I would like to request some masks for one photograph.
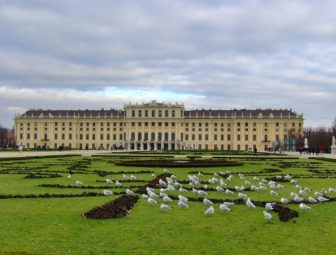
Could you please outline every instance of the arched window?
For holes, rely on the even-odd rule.
[[[135,117],[135,110],[132,110],[132,117]]]
[[[184,140],[183,137],[183,133],[181,133],[180,136],[180,140],[183,141]]]
[[[152,117],[155,117],[155,110],[152,110]]]
[[[141,141],[142,139],[142,133],[140,131],[138,134],[138,141]]]
[[[167,141],[169,140],[169,136],[167,132],[165,134],[164,140]]]
[[[138,110],[138,117],[142,117],[142,110]]]
[[[160,131],[158,134],[158,141],[162,141],[162,133]]]
[[[168,110],[165,110],[165,117],[169,117],[168,112]]]
[[[158,110],[158,117],[162,117],[162,110]]]
[[[175,117],[175,110],[172,110],[172,117]]]
[[[144,140],[147,141],[148,139],[148,133],[146,131],[144,135]]]
[[[131,134],[131,140],[134,141],[135,139],[135,133],[133,131]]]
[[[155,133],[153,131],[151,134],[151,140],[154,141],[155,141]]]
[[[174,141],[175,141],[175,133],[173,133],[175,132],[171,133],[171,140]]]

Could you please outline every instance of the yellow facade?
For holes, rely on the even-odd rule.
[[[216,150],[252,150],[255,146],[259,152],[271,148],[282,148],[287,139],[294,139],[303,135],[303,117],[290,110],[190,110],[185,110],[184,105],[178,104],[164,104],[153,101],[145,104],[126,104],[122,110],[81,110],[77,111],[57,110],[30,110],[15,118],[15,133],[17,144],[30,148],[54,148],[65,147],[81,149],[111,149],[122,148],[128,150],[160,150],[164,149],[171,150],[193,149]]]

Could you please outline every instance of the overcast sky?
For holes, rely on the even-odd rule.
[[[336,114],[336,1],[282,0],[227,1],[211,0],[122,1],[104,0],[87,1],[81,0],[34,0],[28,1],[0,0],[0,124],[11,128],[15,113],[21,113],[30,108],[79,109],[121,108],[125,102],[146,102],[153,99],[166,102],[184,102],[186,109],[203,108],[291,108],[305,116],[305,126],[330,125]]]

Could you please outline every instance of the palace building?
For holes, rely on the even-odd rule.
[[[303,136],[303,116],[291,110],[271,109],[257,109],[253,110],[243,109],[224,110],[214,109],[186,110],[183,104],[159,103],[154,100],[149,103],[124,105],[123,109],[79,110],[30,110],[15,117],[15,131],[16,143],[27,148],[55,148],[98,149],[154,150],[251,150],[255,147],[259,151],[281,148],[288,146],[290,140],[292,145],[298,138]]]

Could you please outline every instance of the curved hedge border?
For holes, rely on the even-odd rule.
[[[237,166],[241,166],[244,164],[242,163],[237,161],[219,160],[193,160],[181,159],[179,160],[123,160],[115,161],[115,165],[122,166],[130,166],[151,167],[224,167]]]
[[[51,194],[47,193],[41,194],[32,194],[22,195],[14,194],[4,195],[0,195],[0,199],[4,199],[23,198],[65,198],[84,197],[90,197],[105,196],[103,193],[99,192],[82,192],[84,193],[76,194]]]
[[[50,158],[58,158],[71,157],[75,157],[82,156],[79,154],[73,154],[69,155],[50,155],[34,156],[30,156],[14,157],[0,158],[0,161],[11,161],[22,160],[33,159]]]

